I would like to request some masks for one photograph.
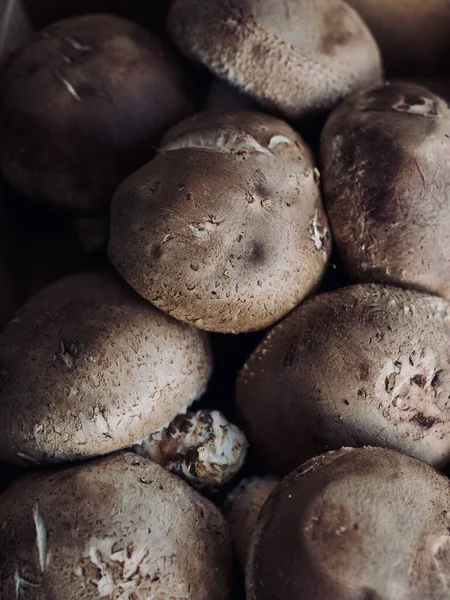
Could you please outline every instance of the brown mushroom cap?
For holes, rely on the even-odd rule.
[[[279,479],[273,476],[267,476],[265,477],[255,477],[251,479],[243,480],[228,496],[223,511],[230,527],[230,530],[236,553],[242,570],[245,570],[253,532],[261,510],[268,498],[279,482]]]
[[[450,300],[450,203],[447,198],[450,182],[450,111],[445,102],[421,86],[408,83],[396,83],[379,87],[354,95],[332,113],[322,133],[321,150],[323,169],[324,197],[334,236],[345,266],[352,277],[358,281],[377,282],[416,288],[438,294]]]
[[[43,290],[16,313],[16,317],[0,335],[0,459],[13,462],[44,463],[80,459],[107,453],[130,446],[168,423],[203,393],[211,370],[211,358],[205,334],[169,318],[136,296],[121,282],[109,274],[94,273],[73,276],[62,280]]]
[[[319,282],[326,267],[331,245],[326,216],[321,203],[318,175],[311,153],[302,140],[286,123],[263,114],[244,111],[218,112],[201,113],[179,124],[167,134],[158,157],[126,180],[118,189],[112,202],[109,256],[116,269],[139,294],[174,317],[206,330],[235,333],[261,329],[277,321],[303,299]]]
[[[355,449],[346,448],[338,452],[331,452],[308,462],[297,469],[281,482],[263,508],[254,534],[247,577],[248,600],[416,600],[447,600],[450,594],[450,581],[448,567],[450,559],[450,481],[427,465],[405,455],[388,450],[371,448]]]
[[[355,11],[341,0],[290,0],[283,2],[276,0],[234,0],[228,3],[221,0],[175,0],[169,15],[169,29],[175,41],[186,55],[202,63],[220,78],[239,88],[266,106],[292,119],[297,119],[319,111],[329,110],[344,97],[358,89],[381,81],[381,66],[378,48],[370,32]]]
[[[358,12],[370,29],[379,45],[386,68],[390,74],[401,75],[422,73],[428,75],[440,73],[448,74],[448,56],[450,48],[450,43],[448,34],[450,26],[450,5],[448,0],[346,0],[350,5]]]
[[[110,15],[89,15],[58,22],[36,34],[10,63],[0,77],[0,165],[5,176],[14,187],[27,196],[50,203],[59,208],[83,211],[92,211],[108,206],[114,191],[122,180],[152,156],[154,146],[168,127],[188,113],[191,108],[183,88],[183,77],[172,54],[158,38],[138,25]]]
[[[250,441],[277,472],[286,473],[306,460],[327,450],[348,446],[370,445],[393,448],[417,457],[433,465],[441,465],[450,459],[450,304],[436,297],[378,285],[358,285],[320,295],[306,301],[270,332],[245,364],[237,382],[237,405],[244,419],[244,429]]]
[[[0,527],[3,535],[0,550],[0,580],[2,584],[2,600],[39,600],[54,598],[69,600],[96,600],[100,598],[120,600],[136,600],[182,598],[188,600],[225,600],[229,598],[231,582],[231,546],[225,521],[217,508],[182,481],[151,461],[126,453],[56,470],[48,470],[28,474],[17,481],[0,498]]]

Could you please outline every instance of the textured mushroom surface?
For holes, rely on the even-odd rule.
[[[324,198],[334,237],[344,263],[350,275],[358,281],[379,282],[421,289],[450,299],[450,203],[447,198],[450,182],[450,112],[446,102],[421,86],[408,83],[396,83],[381,86],[355,95],[337,108],[330,117],[322,133],[321,146]]]
[[[110,259],[120,274],[138,293],[171,316],[205,330],[226,333],[237,333],[266,328],[286,314],[318,285],[325,270],[331,247],[327,219],[321,201],[318,173],[310,151],[298,134],[284,122],[264,114],[244,111],[206,111],[182,122],[167,133],[158,156],[127,179],[116,192],[111,209]]]
[[[245,364],[237,382],[237,403],[244,420],[243,425],[249,440],[274,469],[285,474],[306,460],[327,450],[348,446],[370,445],[397,449],[434,465],[442,465],[450,459],[450,304],[436,297],[381,285],[357,285],[320,295],[306,301],[269,332]]]
[[[17,480],[0,498],[0,527],[2,534],[0,549],[0,580],[3,600],[22,598],[29,600],[96,600],[101,598],[119,600],[177,599],[194,600],[226,600],[230,597],[232,552],[226,523],[217,508],[182,481],[155,463],[130,452],[56,470],[35,471]]]
[[[116,277],[108,274],[93,273],[66,278],[43,290],[18,311],[15,317],[0,335],[0,458],[11,462],[40,463],[74,460],[107,453],[130,446],[168,423],[204,392],[212,367],[208,341],[203,333],[171,319],[155,309],[137,296]]]
[[[109,15],[88,15],[58,22],[37,33],[9,64],[0,77],[0,167],[11,185],[27,196],[53,205],[61,209],[80,211],[93,211],[108,207],[115,189],[124,178],[151,158],[154,148],[167,128],[190,112],[190,104],[184,89],[185,82],[177,62],[161,40],[137,24]]]
[[[168,426],[152,434],[141,443],[133,447],[134,451],[157,462],[172,472],[182,477],[195,488],[214,491],[230,481],[239,471],[244,463],[248,447],[248,443],[244,434],[237,426],[231,423],[219,412],[215,410],[200,410],[194,413],[190,412],[177,416]]]
[[[361,88],[379,82],[382,76],[379,50],[368,28],[352,8],[340,0],[289,0],[282,2],[277,0],[175,0],[169,16],[169,29],[175,41],[186,55],[202,63],[220,78],[235,86],[264,105],[293,120],[330,109],[346,96]]]
[[[273,476],[267,476],[265,477],[255,477],[243,480],[227,497],[223,510],[230,527],[230,530],[236,553],[243,572],[246,566],[248,555],[250,549],[252,536],[261,510],[268,498],[279,482],[279,479]]]
[[[393,451],[372,448],[354,449],[347,448],[337,452],[331,452],[308,462],[294,471],[281,482],[263,508],[254,534],[247,579],[247,600],[420,600],[447,600],[450,595],[450,484],[449,480],[422,462]]]

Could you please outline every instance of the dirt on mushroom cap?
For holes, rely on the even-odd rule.
[[[2,533],[0,552],[0,580],[2,584],[2,600],[57,598],[67,600],[110,598],[118,600],[146,600],[150,598],[182,598],[188,600],[226,600],[230,597],[232,552],[226,524],[219,510],[180,479],[170,474],[157,464],[131,453],[126,453],[56,470],[46,470],[27,474],[13,484],[0,498],[0,526]]]
[[[330,254],[331,245],[326,216],[321,203],[318,175],[311,153],[299,136],[286,123],[263,114],[244,111],[222,112],[202,113],[180,124],[167,134],[158,157],[126,180],[116,192],[112,205],[109,256],[116,269],[137,292],[171,316],[205,330],[234,333],[263,329],[281,318],[314,289],[320,281]]]
[[[202,63],[218,76],[256,99],[264,105],[291,119],[296,119],[332,108],[344,97],[360,88],[379,82],[381,78],[381,64],[378,48],[370,32],[355,11],[344,2],[337,0],[290,0],[283,2],[276,0],[235,0],[231,1],[175,0],[169,16],[169,29],[175,41],[186,55]]]
[[[15,318],[0,335],[0,455],[3,460],[26,463],[67,461],[106,453],[130,446],[168,423],[203,393],[212,369],[212,362],[207,337],[198,331],[171,319],[142,300],[111,274],[94,273],[72,276],[46,288],[19,310]]]
[[[377,87],[354,95],[332,113],[322,133],[321,144],[324,198],[334,237],[344,264],[350,275],[358,281],[377,282],[410,287],[438,294],[450,300],[450,244],[448,191],[450,184],[450,112],[445,101],[419,85],[400,82]]]
[[[251,444],[275,470],[285,474],[302,462],[329,449],[337,449],[345,445],[354,446],[369,445],[393,448],[408,453],[434,465],[441,465],[450,459],[450,305],[437,297],[379,285],[357,285],[320,295],[306,301],[269,332],[241,370],[237,384],[237,406],[244,420],[243,426]]]
[[[253,539],[247,578],[247,599],[253,600],[346,600],[350,598],[396,600],[446,600],[450,593],[448,566],[450,555],[450,484],[448,479],[420,461],[393,451],[372,448],[354,449],[347,448],[337,452],[331,452],[306,463],[294,471],[280,483],[262,510]]]

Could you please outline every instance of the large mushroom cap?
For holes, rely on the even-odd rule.
[[[174,57],[162,41],[139,25],[111,15],[87,15],[58,22],[37,33],[9,64],[0,77],[0,167],[11,185],[27,196],[52,204],[58,208],[79,211],[95,211],[108,206],[115,189],[124,178],[152,157],[154,147],[166,129],[190,112],[190,104],[184,89],[184,78]]]
[[[321,456],[299,467],[280,483],[262,510],[253,538],[247,581],[248,600],[410,600],[447,600],[450,596],[449,564],[450,560],[450,484],[448,479],[421,462],[399,453],[383,449],[347,449]]]
[[[228,3],[221,0],[175,0],[169,18],[169,28],[173,37],[184,53],[205,65],[219,77],[242,90],[266,106],[294,120],[319,111],[329,110],[344,97],[358,89],[381,81],[381,69],[379,51],[371,34],[356,12],[341,0],[290,0],[282,2],[278,0],[234,0]]]
[[[167,424],[203,393],[211,370],[211,358],[207,339],[201,332],[173,320],[146,303],[112,275],[94,273],[73,276],[60,281],[43,290],[18,312],[15,318],[0,335],[0,456],[3,460],[46,463],[78,459],[107,453],[130,446]]]
[[[416,84],[398,82],[381,86],[356,94],[339,106],[331,115],[322,133],[321,146],[324,198],[334,237],[346,268],[352,277],[359,281],[386,283],[419,289],[440,295],[450,300],[450,203],[447,196],[450,183],[450,112],[446,102],[426,89]]]
[[[202,329],[225,333],[236,333],[262,329],[277,321],[308,295],[320,281],[330,253],[331,244],[326,216],[321,201],[317,170],[311,153],[302,140],[285,122],[263,114],[244,111],[226,112],[204,112],[178,125],[167,134],[158,157],[126,180],[118,189],[112,202],[109,256],[116,269],[139,294],[172,316]]]
[[[369,445],[393,448],[408,453],[434,465],[441,465],[450,459],[450,304],[433,296],[377,285],[358,285],[319,295],[306,301],[269,332],[244,366],[237,383],[237,405],[244,419],[244,429],[251,443],[278,472],[286,473],[308,459],[329,449],[338,449],[343,446]]]
[[[46,600],[50,598],[57,600],[137,600],[182,598],[188,600],[227,600],[230,594],[232,553],[226,524],[218,509],[183,482],[152,461],[128,453],[104,458],[63,469],[32,473],[16,481],[0,498],[0,529],[3,535],[0,550],[0,575],[2,600]]]

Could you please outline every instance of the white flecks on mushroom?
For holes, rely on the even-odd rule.
[[[45,572],[47,565],[47,533],[46,529],[45,524],[40,514],[39,509],[39,505],[36,503],[33,508],[33,516],[36,532],[36,542],[38,550],[40,568],[41,572]]]
[[[200,410],[195,413],[191,412],[178,416],[166,427],[151,435],[140,444],[134,446],[134,450],[140,455],[148,457],[162,465],[170,471],[184,478],[196,488],[213,490],[220,487],[232,479],[243,465],[248,447],[248,443],[244,434],[237,426],[229,422],[220,412],[211,410]]]
[[[320,223],[318,210],[316,212],[311,224],[311,238],[314,242],[316,250],[325,250],[325,243],[327,239],[328,235],[328,228]]]
[[[223,129],[218,128],[202,132],[188,133],[180,136],[173,140],[166,143],[162,148],[164,152],[177,150],[185,148],[209,148],[218,151],[237,152],[235,151],[248,152],[257,152],[270,155],[270,151],[262,145],[253,137],[244,131],[237,131],[234,129]]]
[[[16,569],[14,576],[15,588],[16,598],[19,598],[20,594],[20,591],[21,587],[30,587],[35,588],[39,587],[39,585],[28,581],[20,576],[18,569]]]
[[[269,150],[273,150],[278,146],[281,144],[287,144],[291,145],[294,143],[285,136],[280,135],[276,135],[271,138],[268,146]]]

